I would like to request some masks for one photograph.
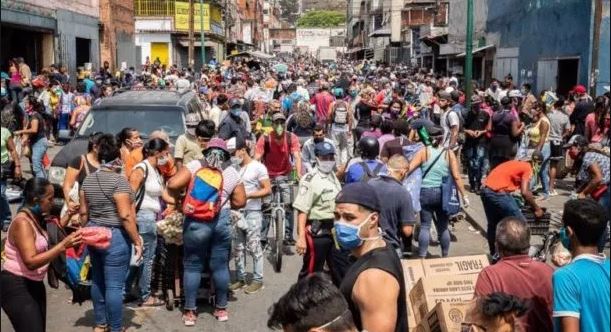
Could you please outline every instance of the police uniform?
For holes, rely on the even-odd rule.
[[[339,250],[335,245],[332,232],[334,219],[335,199],[337,195],[341,190],[341,184],[333,172],[323,173],[318,168],[314,168],[302,178],[299,184],[298,194],[293,204],[293,208],[307,215],[306,230],[306,251],[304,255],[302,268],[299,274],[300,279],[312,273],[322,272],[326,261],[331,271],[334,283],[339,284],[345,272],[349,266],[348,252]],[[327,155],[336,153],[333,145],[328,142],[317,143],[315,149],[317,155]]]

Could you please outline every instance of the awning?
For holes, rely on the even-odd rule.
[[[437,35],[432,34],[426,35],[419,38],[419,40],[420,40],[429,46],[436,45],[440,45],[438,44],[443,43],[442,39],[444,38],[442,37],[446,37],[449,35],[446,33]]]
[[[227,56],[227,58],[236,57],[249,57],[261,59],[265,59],[265,60],[273,58],[274,56],[263,52],[257,51],[244,51],[246,52],[242,52],[235,54],[234,54]]]
[[[206,47],[217,47],[218,45],[218,43],[211,41],[204,41],[205,48]],[[189,46],[189,42],[188,40],[180,39],[179,42],[180,45],[184,47],[188,47]],[[194,47],[200,47],[201,45],[201,41],[199,40],[195,41],[194,42]]]
[[[472,52],[472,54],[476,54],[476,53],[484,51],[488,49],[493,48],[496,46],[494,45],[487,45],[485,46],[473,49]],[[465,52],[458,54],[457,57],[464,57],[466,56],[466,52]]]
[[[369,34],[369,37],[384,37],[392,35],[390,29],[378,29]]]

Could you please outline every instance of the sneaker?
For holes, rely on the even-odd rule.
[[[197,317],[194,311],[192,310],[185,310],[185,311],[182,317],[183,321],[185,326],[194,326],[196,322]]]
[[[559,195],[557,191],[555,190],[551,190],[553,191],[550,191],[548,195],[551,197],[557,196]]]
[[[218,309],[217,307],[213,313],[213,315],[217,320],[221,322],[225,322],[228,321],[228,313],[227,309]]]
[[[285,239],[283,242],[284,245],[287,246],[294,246],[296,243],[297,242],[293,239]]]
[[[244,292],[247,294],[254,294],[258,292],[264,288],[264,287],[262,282],[253,281],[245,290]]]
[[[246,286],[245,282],[240,280],[240,281],[235,282],[230,285],[229,288],[230,291],[236,291],[241,289],[245,287]]]

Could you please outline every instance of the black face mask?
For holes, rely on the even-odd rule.
[[[313,140],[315,144],[324,142],[324,138],[314,138]]]

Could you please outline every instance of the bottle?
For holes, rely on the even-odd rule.
[[[418,134],[418,135],[421,141],[425,146],[429,146],[432,145],[430,137],[428,132],[424,126],[423,126],[417,130]]]

